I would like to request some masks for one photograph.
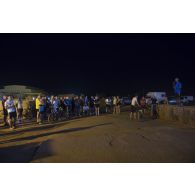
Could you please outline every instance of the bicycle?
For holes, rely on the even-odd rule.
[[[51,112],[48,116],[48,122],[50,123],[55,122],[59,120],[59,111],[55,110],[56,109],[51,109]]]

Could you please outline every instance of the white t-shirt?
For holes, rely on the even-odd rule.
[[[138,104],[138,102],[137,97],[133,97],[131,104],[133,106],[139,105]]]
[[[53,101],[53,107],[56,111],[59,107],[59,100],[57,99]]]
[[[7,109],[8,113],[16,112],[16,107],[15,109],[14,101],[12,100],[7,100],[5,103],[5,108]]]
[[[19,109],[23,109],[23,102],[21,101],[17,101],[17,108]]]
[[[113,105],[116,105],[117,103],[117,99],[115,97],[113,100]]]

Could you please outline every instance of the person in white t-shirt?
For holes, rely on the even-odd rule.
[[[21,124],[22,124],[23,112],[23,101],[21,97],[20,96],[16,102],[17,115],[18,119],[18,123]]]
[[[113,114],[116,114],[117,112],[117,108],[116,110],[117,106],[117,99],[115,95],[113,98]]]
[[[12,129],[16,128],[16,119],[17,115],[16,113],[16,109],[12,95],[11,97],[10,95],[5,103],[5,108],[7,109],[8,115],[8,120],[10,128]]]
[[[130,116],[130,120],[139,118],[139,115],[137,118],[137,113],[138,109],[136,109],[140,106],[138,102],[138,96],[136,95],[132,98],[131,105]]]

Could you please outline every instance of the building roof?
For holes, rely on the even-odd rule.
[[[47,92],[41,89],[36,88],[34,87],[22,85],[5,85],[7,86],[3,86],[3,88],[0,88],[0,94],[11,95],[19,95],[17,94],[26,95],[31,95],[44,94],[48,94]]]

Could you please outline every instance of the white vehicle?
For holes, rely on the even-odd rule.
[[[162,102],[167,101],[167,99],[166,92],[149,92],[146,94],[146,98],[151,98],[155,97],[157,99],[157,103],[161,103]]]
[[[193,102],[194,101],[194,97],[192,96],[181,96],[180,100],[181,104],[186,105],[187,105]],[[175,97],[170,97],[168,101],[170,105],[176,105],[177,103],[177,101]]]
[[[128,97],[123,97],[121,100],[121,104],[124,105],[130,105],[131,103],[131,99]]]
[[[181,98],[181,102],[184,103],[189,103],[194,101],[194,97],[192,96],[182,96]]]

